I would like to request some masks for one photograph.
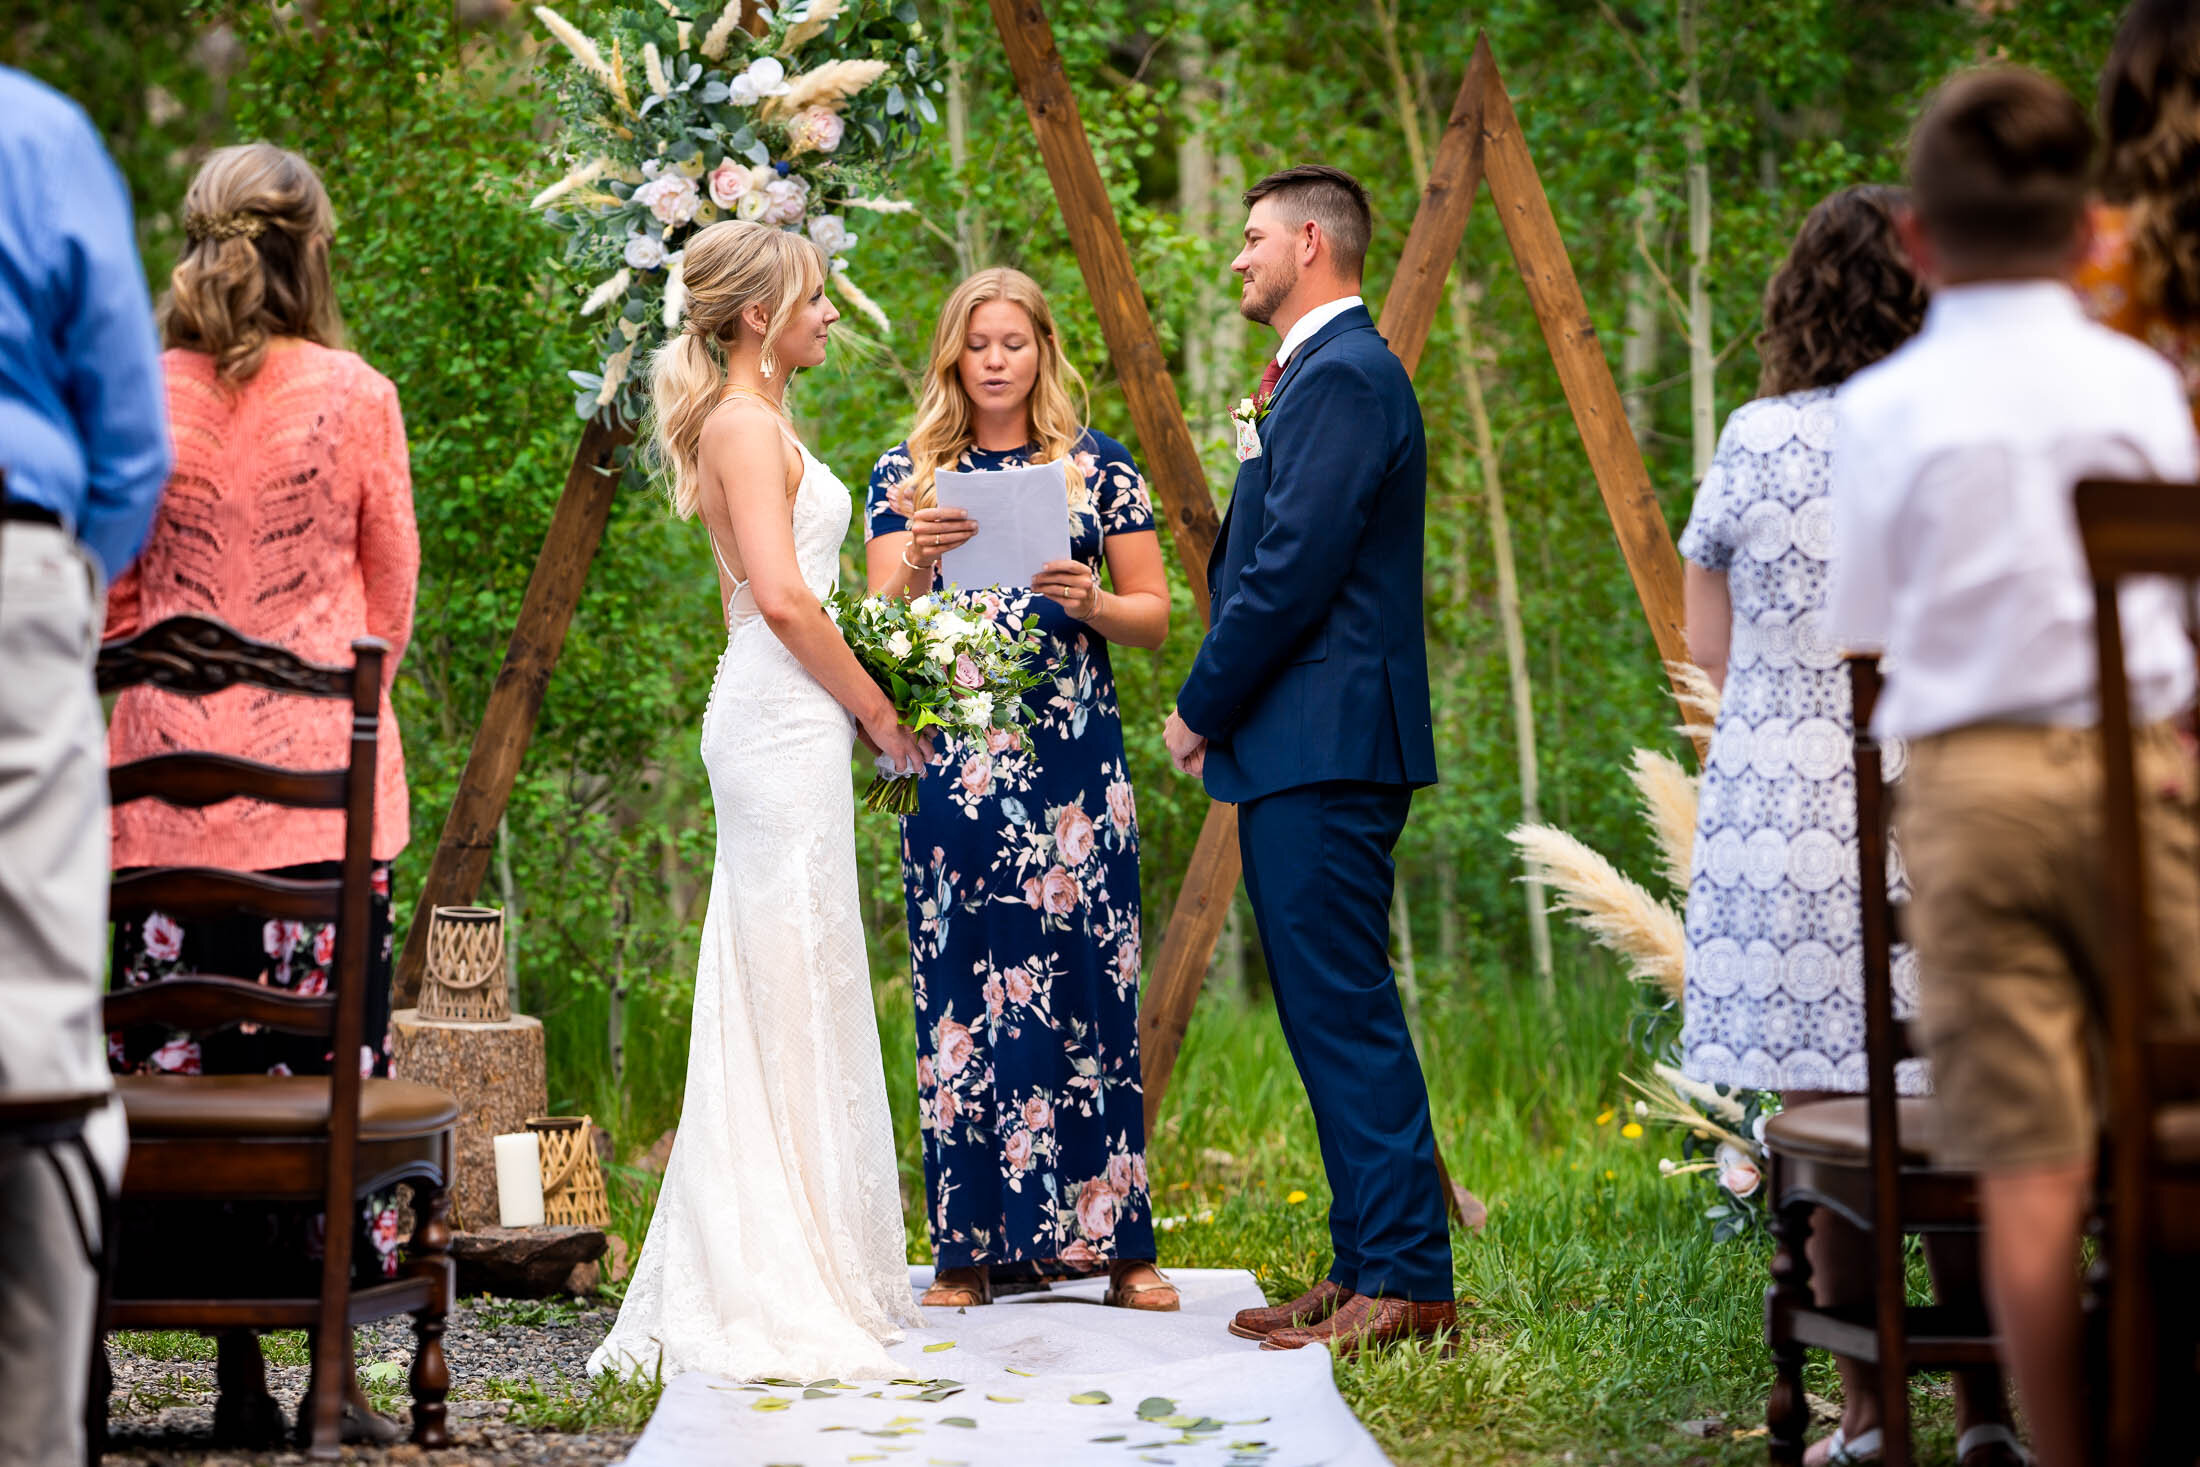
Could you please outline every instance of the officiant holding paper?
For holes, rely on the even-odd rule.
[[[1107,1268],[1111,1305],[1173,1311],[1178,1294],[1157,1270],[1145,1160],[1137,1034],[1140,920],[1137,826],[1108,644],[1158,648],[1167,634],[1169,593],[1150,500],[1140,472],[1122,445],[1080,423],[1083,378],[1064,357],[1044,295],[1028,275],[997,267],[963,280],[941,310],[912,433],[879,459],[869,484],[867,563],[871,594],[916,597],[956,585],[998,616],[1039,618],[1046,678],[1027,695],[1032,721],[979,739],[943,739],[902,829],[928,1222],[938,1273],[924,1304],[959,1308],[990,1303],[994,1286]]]

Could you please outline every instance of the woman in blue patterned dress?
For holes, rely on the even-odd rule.
[[[1071,558],[1036,568],[1031,588],[987,592],[990,614],[1039,618],[1047,678],[1027,695],[1032,721],[1016,731],[945,741],[922,778],[919,811],[903,819],[903,844],[929,1224],[938,1272],[924,1304],[953,1307],[990,1303],[996,1269],[1023,1278],[1109,1267],[1108,1302],[1141,1309],[1176,1309],[1177,1293],[1156,1270],[1137,1043],[1140,913],[1136,818],[1107,644],[1157,648],[1167,634],[1168,592],[1150,501],[1138,470],[1121,444],[1080,424],[1071,390],[1084,384],[1063,356],[1043,294],[1028,275],[997,267],[966,279],[943,306],[912,434],[879,459],[869,486],[867,563],[872,594],[917,597],[942,584],[939,558],[979,530],[967,515],[936,503],[937,470],[990,470],[1061,461],[1068,484]]]

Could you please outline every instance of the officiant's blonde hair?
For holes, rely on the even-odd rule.
[[[939,315],[908,450],[912,468],[909,484],[914,508],[931,508],[937,503],[935,476],[938,470],[952,467],[975,442],[974,407],[961,381],[959,363],[975,311],[986,303],[1001,299],[1022,309],[1032,324],[1040,362],[1028,405],[1037,463],[1061,459],[1072,491],[1083,481],[1072,456],[1082,431],[1087,388],[1083,378],[1062,352],[1051,311],[1039,284],[1021,270],[994,266],[967,277],[949,296]]]
[[[767,375],[776,369],[770,346],[801,302],[823,286],[828,265],[824,252],[805,235],[749,221],[728,220],[710,225],[694,235],[683,252],[684,324],[651,358],[650,438],[658,465],[668,476],[672,509],[683,520],[697,513],[701,481],[699,454],[704,423],[722,398],[727,377],[726,350],[744,329],[740,316],[751,305],[762,304],[767,312],[762,362]]]

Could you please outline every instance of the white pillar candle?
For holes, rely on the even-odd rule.
[[[543,1223],[545,1214],[540,1155],[540,1137],[534,1131],[493,1136],[497,1178],[500,1225],[507,1228],[536,1227]]]

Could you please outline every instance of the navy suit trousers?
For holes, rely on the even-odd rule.
[[[1389,913],[1395,874],[1392,852],[1410,811],[1411,791],[1399,785],[1330,781],[1280,791],[1239,805],[1239,828],[1245,878],[1284,1034],[1309,1095],[1331,1190],[1332,1280],[1358,1293],[1432,1302],[1454,1298],[1448,1223],[1441,1199],[1428,1097],[1389,960]]]

